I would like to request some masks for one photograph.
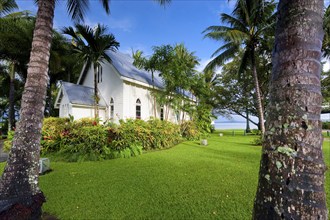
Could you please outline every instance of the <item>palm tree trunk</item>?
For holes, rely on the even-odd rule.
[[[154,103],[153,104],[154,118],[156,119],[157,118],[156,111],[156,99],[154,95],[153,100]],[[155,92],[154,77],[154,71],[153,70],[151,71],[152,75],[152,80],[153,88],[153,92]]]
[[[326,198],[324,188],[324,180],[325,166],[322,151],[322,140],[320,115],[322,99],[320,87],[321,57],[321,50],[323,35],[322,27],[323,1],[317,0],[302,0],[298,1],[286,0],[281,0],[278,6],[278,17],[273,58],[273,67],[270,90],[270,102],[267,110],[266,131],[263,145],[259,176],[259,183],[254,206],[253,219],[328,219],[328,214],[326,206]]]
[[[250,124],[249,117],[249,111],[247,107],[246,108],[246,131],[245,129],[246,133],[251,133],[250,126],[249,122]]]
[[[259,116],[259,120],[260,128],[262,135],[263,135],[265,131],[264,120],[264,113],[262,101],[260,87],[257,73],[255,57],[255,48],[252,48],[252,55],[251,60],[252,58],[253,77],[255,86],[256,97],[257,101],[257,107]]]
[[[13,61],[10,65],[10,74],[9,72],[10,78],[10,82],[9,99],[9,104],[8,121],[8,131],[11,131],[15,125],[15,111],[14,107],[15,99],[15,84],[14,86],[15,78],[15,64]]]
[[[93,65],[94,69],[94,116],[96,120],[99,116],[99,104],[98,87],[98,71],[97,64],[94,63]]]
[[[44,115],[45,101],[48,78],[48,67],[52,34],[52,29],[55,5],[55,0],[38,0],[38,11],[36,20],[29,65],[28,66],[28,74],[23,93],[22,98],[20,116],[20,121],[18,122],[13,143],[6,166],[1,178],[0,185],[0,219],[39,219],[41,214],[41,206],[45,200],[43,194],[38,186],[41,129]]]

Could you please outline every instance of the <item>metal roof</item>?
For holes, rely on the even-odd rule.
[[[94,105],[94,88],[89,87],[75,84],[67,82],[62,82],[62,87],[63,91],[67,96],[71,104],[83,105],[92,106]],[[99,106],[103,107],[107,106],[103,98],[101,97],[100,96]]]
[[[159,77],[159,72],[156,71],[154,74],[154,84],[152,81],[152,73],[141,69],[139,69],[133,65],[134,60],[130,55],[126,54],[124,54],[118,51],[114,52],[113,51],[109,51],[107,52],[110,57],[112,61],[112,65],[114,66],[121,76],[125,77],[141,82],[145,83],[152,86],[153,85],[158,88],[164,88],[163,81],[161,77]]]

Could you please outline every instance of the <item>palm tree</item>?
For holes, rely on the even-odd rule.
[[[34,31],[32,46],[28,68],[28,74],[22,97],[20,119],[17,125],[12,146],[7,163],[1,178],[0,185],[0,218],[3,219],[36,219],[40,218],[42,204],[45,200],[43,194],[38,186],[39,170],[40,147],[41,131],[44,114],[45,102],[48,80],[48,66],[49,62],[55,4],[55,0],[37,0],[38,9]],[[84,13],[88,7],[88,1],[71,0],[66,2],[68,10],[73,19],[82,21]],[[109,13],[109,0],[100,0],[107,13]],[[158,0],[163,4],[170,0]]]
[[[16,4],[15,0],[0,0],[0,17],[2,17],[2,16],[11,12],[17,9],[18,9],[18,5]]]
[[[278,16],[273,57],[273,68],[270,89],[270,98],[267,111],[266,130],[262,152],[262,157],[260,167],[258,188],[254,205],[253,219],[328,219],[328,212],[326,206],[326,199],[324,187],[324,175],[326,168],[323,158],[322,147],[323,142],[320,117],[322,99],[320,82],[321,62],[322,55],[321,50],[323,35],[322,24],[323,18],[324,2],[319,0],[302,0],[298,1],[286,0],[280,0],[278,7]]]
[[[276,4],[272,1],[258,0],[249,1],[251,0],[238,0],[232,15],[226,14],[225,13],[221,14],[221,21],[229,24],[229,26],[211,26],[204,30],[205,37],[220,41],[224,41],[224,44],[213,53],[212,57],[216,56],[206,67],[206,69],[212,69],[217,66],[221,66],[226,61],[234,57],[239,52],[240,47],[244,47],[244,52],[241,60],[241,64],[238,73],[240,74],[246,71],[248,64],[250,64],[254,81],[255,93],[258,110],[261,132],[264,133],[264,112],[262,102],[262,97],[258,78],[256,56],[256,51],[260,45],[261,41],[265,34],[274,27],[273,22],[274,18],[273,13]]]
[[[324,36],[322,48],[324,57],[329,58],[330,56],[330,6],[328,6],[325,11],[324,18],[324,23],[323,25],[325,33],[325,36]]]
[[[83,67],[83,63],[74,52],[72,49],[72,42],[70,42],[60,33],[56,31],[53,31],[53,37],[52,41],[50,57],[49,66],[49,81],[46,101],[45,116],[57,116],[58,113],[53,107],[55,99],[52,98],[56,94],[57,88],[56,84],[59,80],[63,80],[71,82],[77,82],[78,77]]]
[[[22,76],[26,69],[25,65],[27,64],[29,57],[29,52],[31,49],[31,45],[33,32],[34,20],[30,15],[23,12],[17,12],[8,15],[0,19],[0,26],[5,27],[11,26],[8,28],[4,28],[0,33],[0,59],[4,61],[8,64],[9,68],[8,75],[10,79],[9,101],[8,114],[8,128],[9,132],[14,126],[15,118],[14,102],[15,104],[15,88],[14,83],[16,80],[16,73],[20,73],[21,78],[26,78]]]
[[[73,45],[75,51],[78,55],[81,60],[86,64],[84,69],[88,70],[93,64],[94,76],[94,115],[97,120],[99,110],[98,105],[99,101],[98,88],[98,70],[102,62],[106,61],[110,63],[112,62],[111,57],[105,52],[110,51],[115,51],[119,48],[119,43],[115,39],[114,35],[106,33],[108,29],[104,26],[99,24],[94,28],[84,25],[77,24],[75,27],[77,29],[75,30],[71,27],[63,29],[63,33],[71,36],[75,42]]]
[[[155,87],[154,74],[157,70],[157,62],[158,58],[156,53],[152,55],[149,59],[145,57],[143,57],[143,51],[137,50],[137,51],[132,53],[132,56],[134,60],[133,65],[135,65],[137,68],[146,70],[147,71],[151,71],[153,92],[155,92]],[[153,96],[153,102],[154,102],[153,106],[154,118],[157,118],[156,111],[156,98],[157,97]]]

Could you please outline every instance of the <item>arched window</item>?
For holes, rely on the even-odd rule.
[[[141,119],[141,103],[140,99],[137,99],[136,102],[136,119]]]
[[[110,119],[114,119],[114,101],[112,97],[110,100],[110,106],[109,104],[110,108],[109,110],[110,110],[109,114],[110,112]]]

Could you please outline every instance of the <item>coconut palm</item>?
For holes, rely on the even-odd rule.
[[[323,19],[324,2],[319,0],[302,0],[298,1],[286,0],[280,0],[278,7],[278,16],[273,57],[273,66],[270,89],[270,99],[267,111],[266,130],[262,152],[262,157],[260,167],[258,188],[254,205],[253,219],[328,219],[328,212],[326,206],[324,175],[326,168],[323,158],[322,147],[323,142],[320,117],[322,100],[320,80],[321,66],[321,44],[323,37],[322,23]]]
[[[69,35],[73,38],[74,43],[73,44],[74,50],[78,55],[81,60],[85,62],[85,69],[88,70],[92,65],[94,72],[94,113],[95,119],[97,119],[99,110],[98,106],[99,102],[98,87],[98,70],[101,64],[106,61],[110,63],[112,62],[110,56],[105,52],[110,51],[115,51],[119,48],[119,43],[115,39],[114,35],[110,34],[107,34],[107,27],[99,24],[94,28],[84,25],[77,24],[75,27],[76,31],[72,27],[64,28],[62,33]]]
[[[44,114],[45,102],[48,80],[48,68],[52,35],[52,30],[55,6],[55,0],[37,0],[38,9],[34,31],[30,59],[27,70],[28,74],[22,97],[20,116],[20,120],[17,124],[14,139],[7,163],[1,178],[0,185],[0,219],[36,219],[40,218],[42,204],[45,200],[43,194],[38,186],[39,170],[40,147],[41,131]],[[89,1],[71,0],[67,0],[67,7],[69,14],[76,20],[83,20],[84,14],[89,6]],[[106,12],[109,13],[109,0],[100,0]],[[169,0],[159,0],[158,2],[165,4]]]
[[[224,42],[224,44],[213,53],[214,59],[207,64],[206,69],[212,69],[217,66],[221,66],[226,61],[234,57],[239,51],[242,46],[244,50],[240,67],[238,71],[239,74],[244,73],[249,64],[251,66],[254,83],[256,100],[259,117],[261,131],[264,133],[264,112],[262,102],[262,97],[258,77],[257,68],[258,64],[256,61],[256,52],[265,34],[270,32],[270,30],[274,28],[274,18],[273,14],[275,7],[274,1],[256,0],[251,1],[247,0],[238,0],[234,9],[232,15],[226,14],[225,13],[221,14],[221,21],[228,24],[230,26],[211,26],[204,30],[205,37]]]

